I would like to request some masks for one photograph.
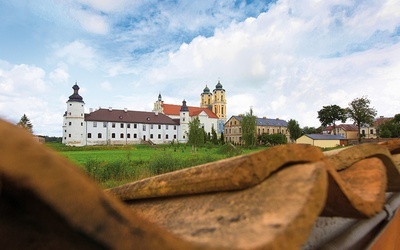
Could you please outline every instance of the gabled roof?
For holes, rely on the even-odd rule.
[[[85,121],[94,121],[119,122],[132,123],[155,124],[168,124],[175,125],[177,124],[174,120],[167,116],[161,113],[157,114],[153,112],[139,111],[124,110],[110,109],[100,109],[85,115]]]
[[[337,135],[321,134],[307,134],[304,136],[306,136],[314,140],[348,140],[345,138],[341,135]]]
[[[285,120],[268,118],[256,118],[256,122],[257,126],[276,126],[287,127],[287,123]],[[235,117],[237,120],[242,121],[243,116],[232,116]]]
[[[356,125],[352,124],[340,124],[336,125],[336,128],[339,129],[343,129],[345,131],[358,131],[358,127]],[[333,130],[333,126],[329,126],[325,128],[324,131],[331,131]]]
[[[189,110],[189,116],[196,116],[200,114],[203,111],[207,114],[209,118],[214,118],[218,119],[218,116],[213,112],[210,109],[206,108],[195,107],[191,106],[187,106]],[[180,114],[181,105],[169,104],[164,104],[166,103],[162,104],[163,112],[164,114],[168,115],[172,115],[179,116]]]

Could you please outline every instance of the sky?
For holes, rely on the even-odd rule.
[[[181,0],[39,0],[0,0],[0,118],[16,124],[25,113],[31,121],[35,135],[62,136],[62,123],[68,97],[73,93],[72,87],[76,82],[80,87],[80,94],[84,100],[86,113],[91,108],[109,108],[151,111],[159,93],[166,104],[181,104],[184,99],[189,106],[199,106],[201,94],[206,85],[213,91],[219,80],[226,91],[228,117],[253,111],[258,117],[277,118],[297,121],[301,127],[320,127],[317,111],[328,105],[338,105],[344,108],[355,98],[367,97],[380,116],[391,117],[400,112],[400,0],[291,0],[265,1],[203,0],[199,1]]]

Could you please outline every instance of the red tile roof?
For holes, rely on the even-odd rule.
[[[188,106],[189,110],[189,116],[197,116],[203,111],[207,114],[209,118],[214,118],[218,119],[218,116],[208,108],[202,108],[198,107]],[[180,115],[180,111],[181,105],[167,104],[163,103],[165,104],[162,105],[164,114],[169,115],[174,115],[178,116]]]

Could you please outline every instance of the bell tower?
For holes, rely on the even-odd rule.
[[[218,80],[218,82],[214,90],[213,91],[213,96],[212,111],[221,119],[227,120],[226,119],[226,94],[221,83],[220,84],[220,80]]]
[[[206,86],[201,94],[201,98],[200,107],[203,108],[207,108],[211,110],[212,110],[212,104],[213,96],[209,89],[207,85]]]
[[[84,131],[85,133],[84,110],[84,102],[82,96],[79,95],[79,87],[76,82],[72,88],[74,92],[69,98],[67,102],[67,110],[64,114],[63,121],[63,135],[62,142],[67,145],[82,146],[84,145],[85,137]]]

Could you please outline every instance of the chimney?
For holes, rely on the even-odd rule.
[[[156,109],[155,114],[157,117],[158,115],[158,111]]]
[[[109,107],[109,111],[112,111],[112,107]]]
[[[124,108],[124,112],[127,113],[127,108]]]

